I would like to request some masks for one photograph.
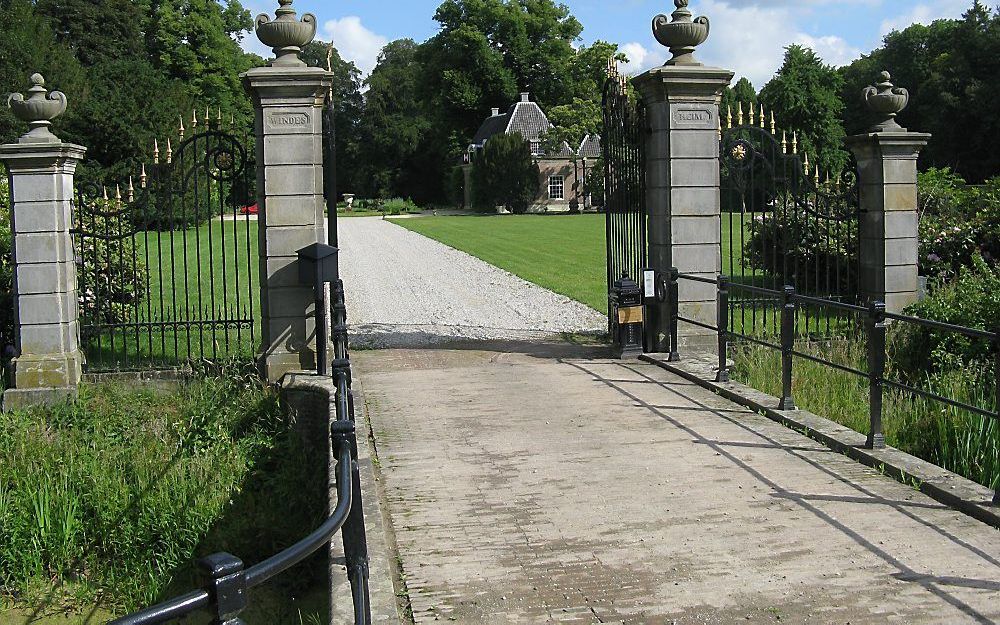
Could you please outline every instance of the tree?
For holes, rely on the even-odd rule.
[[[540,185],[540,171],[532,156],[530,146],[520,133],[498,135],[488,140],[482,153],[474,160],[472,176],[473,180],[473,191],[477,208],[490,209],[497,206],[503,206],[515,214],[525,213],[533,200],[537,197]]]
[[[849,134],[863,132],[877,121],[867,108],[861,96],[862,90],[877,81],[881,71],[890,71],[893,84],[909,89],[910,105],[898,118],[899,123],[913,131],[929,132],[933,137],[921,157],[923,167],[952,168],[973,183],[981,183],[1000,171],[1000,154],[993,148],[1000,139],[1000,116],[996,112],[995,102],[1000,98],[1000,89],[996,77],[1000,71],[1000,12],[992,11],[980,2],[975,2],[960,20],[938,20],[927,26],[917,24],[887,35],[882,46],[841,70],[844,81],[841,96],[845,103],[844,123]]]
[[[348,192],[355,190],[359,180],[357,166],[361,156],[358,138],[360,122],[364,106],[364,101],[361,91],[361,72],[354,63],[343,59],[332,44],[317,40],[304,47],[300,56],[307,65],[327,69],[328,60],[333,74],[333,96],[335,112],[336,157],[336,176],[339,189]]]
[[[37,0],[36,7],[38,13],[47,17],[59,40],[73,51],[83,65],[92,66],[102,61],[128,58],[145,57],[146,52],[143,39],[149,16],[149,0],[102,0],[98,3],[91,0]]]
[[[844,106],[840,98],[843,82],[841,75],[833,68],[824,64],[813,50],[797,45],[791,45],[786,50],[783,64],[774,77],[760,92],[759,100],[768,110],[774,113],[778,127],[798,134],[800,151],[808,154],[811,163],[818,165],[821,171],[836,175],[844,170],[849,158],[844,148],[845,132],[840,120]]]
[[[726,87],[723,92],[720,108],[721,115],[725,121],[727,115],[732,113],[735,125],[738,108],[741,104],[745,113],[749,113],[748,105],[753,106],[758,110],[757,106],[758,102],[757,93],[751,82],[745,77],[741,77],[734,87]]]

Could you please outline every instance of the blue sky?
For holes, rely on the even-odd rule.
[[[793,42],[811,46],[830,64],[841,65],[878,46],[884,34],[915,22],[928,23],[934,19],[959,17],[973,2],[969,0],[691,0],[693,12],[706,15],[712,20],[712,34],[699,53],[704,62],[736,70],[738,75],[750,78],[759,89],[780,65],[783,47]],[[314,12],[320,23],[320,38],[334,41],[343,56],[355,61],[366,74],[374,66],[379,50],[389,40],[408,37],[421,42],[437,32],[433,15],[441,0],[296,0],[294,6],[300,12]],[[650,24],[654,15],[673,11],[672,0],[563,0],[584,26],[583,44],[602,39],[620,44],[633,61],[625,70],[635,73],[663,63],[669,55],[651,36]],[[253,13],[273,12],[278,0],[242,0]],[[267,53],[251,33],[243,45],[261,54]]]

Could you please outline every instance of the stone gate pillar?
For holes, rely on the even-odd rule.
[[[849,137],[848,144],[857,161],[859,173],[860,215],[860,286],[862,302],[883,301],[888,312],[899,313],[919,298],[918,273],[918,222],[917,157],[930,138],[929,134],[909,132],[895,121],[896,115],[907,107],[909,96],[906,90],[894,87],[888,72],[883,72],[881,83],[864,91],[864,97],[873,111],[883,116],[884,120],[865,134]]]
[[[36,73],[31,78],[33,85],[27,98],[18,93],[10,97],[9,105],[17,118],[30,124],[30,130],[14,144],[0,145],[0,160],[7,168],[10,183],[13,239],[15,344],[16,353],[13,363],[13,387],[4,392],[4,408],[58,400],[74,395],[81,379],[84,360],[79,341],[77,271],[71,230],[75,169],[86,153],[85,147],[61,142],[50,130],[51,120],[66,111],[67,97],[59,92],[46,93],[44,77]]]
[[[664,66],[653,69],[632,80],[645,104],[650,130],[646,143],[646,203],[649,216],[648,230],[650,267],[666,275],[674,266],[681,272],[714,280],[721,271],[721,213],[719,154],[719,105],[722,91],[732,80],[734,72],[706,66],[694,59],[693,52],[708,37],[708,18],[693,19],[686,0],[674,0],[677,7],[670,20],[662,14],[653,21],[654,34],[660,43],[670,48],[674,56]],[[682,280],[679,285],[680,315],[711,325],[717,323],[717,297],[715,286]],[[652,312],[656,351],[669,352],[668,307],[664,304]],[[715,344],[708,331],[681,322],[679,329],[682,343],[707,347]]]
[[[315,37],[316,18],[308,13],[298,22],[291,0],[280,0],[281,5],[274,20],[265,15],[257,16],[257,37],[275,50],[276,58],[268,66],[251,70],[241,77],[255,105],[255,112],[259,245],[261,286],[262,344],[259,355],[262,374],[271,382],[278,382],[287,372],[316,369],[315,296],[312,286],[299,284],[297,251],[309,244],[326,241],[323,172],[322,106],[332,83],[332,74],[319,68],[307,67],[297,53]]]

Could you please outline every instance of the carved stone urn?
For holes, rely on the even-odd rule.
[[[259,14],[256,19],[256,34],[259,40],[266,45],[271,47],[276,57],[269,65],[275,66],[306,66],[299,56],[302,48],[312,42],[317,32],[317,19],[313,14],[307,13],[302,17],[301,21],[296,19],[296,12],[291,6],[294,0],[279,0],[280,7],[276,11],[276,19],[272,20],[268,14]]]
[[[710,32],[710,23],[708,18],[703,16],[695,18],[688,8],[689,0],[674,0],[676,9],[669,18],[662,14],[656,16],[653,21],[653,32],[656,39],[660,44],[669,48],[673,56],[666,64],[671,65],[702,65],[695,59],[693,54],[696,48],[707,40]]]
[[[907,130],[900,126],[896,120],[897,115],[905,109],[909,102],[909,94],[906,89],[894,86],[891,81],[891,76],[889,72],[882,72],[880,76],[881,82],[874,86],[867,87],[862,94],[870,110],[886,118],[871,129],[875,132],[904,131]]]
[[[61,115],[66,111],[68,103],[65,94],[58,91],[48,92],[45,87],[45,79],[41,74],[35,73],[30,78],[33,85],[28,91],[28,96],[18,93],[12,94],[8,97],[7,104],[16,118],[29,124],[30,130],[18,140],[22,143],[55,143],[61,141],[50,130],[52,120]]]

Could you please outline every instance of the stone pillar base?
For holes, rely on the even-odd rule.
[[[7,389],[2,395],[2,410],[7,411],[23,409],[41,405],[46,406],[62,404],[74,399],[78,396],[78,387],[63,387],[65,388],[13,389]]]
[[[76,387],[82,379],[85,357],[81,351],[47,355],[24,355],[14,358],[12,365],[12,376],[15,388],[24,390],[35,389],[57,389],[69,387]]]

